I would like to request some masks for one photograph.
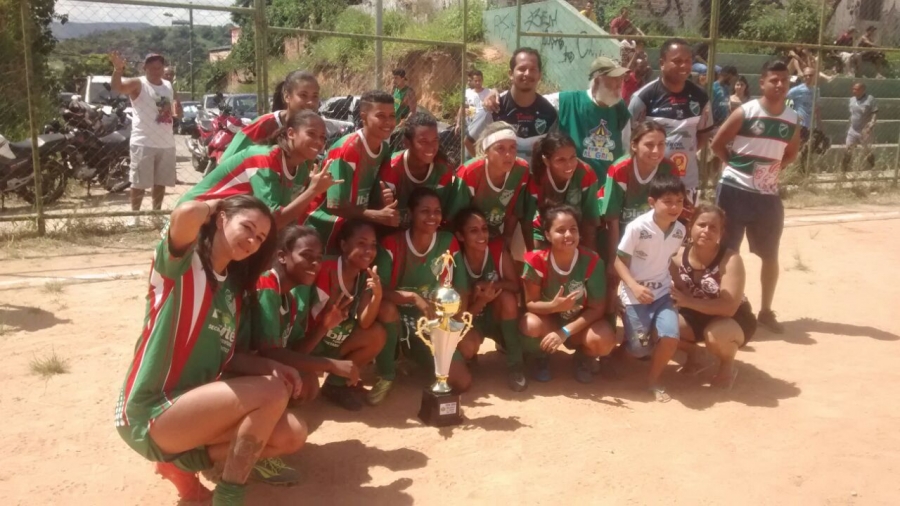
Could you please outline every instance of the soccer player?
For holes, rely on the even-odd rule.
[[[597,250],[596,234],[599,223],[599,207],[596,198],[599,188],[598,181],[593,169],[579,159],[576,154],[576,143],[565,133],[553,132],[535,145],[528,188],[529,203],[527,215],[533,216],[532,241],[526,240],[527,250],[544,249],[548,246],[541,222],[540,212],[554,206],[567,204],[578,210],[580,214],[579,234],[581,246],[591,250]]]
[[[478,143],[478,157],[460,167],[457,176],[468,189],[471,205],[479,209],[487,217],[491,238],[502,237],[507,247],[511,249],[512,239],[517,225],[521,222],[523,235],[530,235],[531,217],[526,218],[524,213],[525,193],[529,179],[527,162],[516,157],[516,133],[512,126],[502,121],[497,121],[486,127]]]
[[[325,142],[325,125],[320,116],[312,111],[302,111],[290,115],[285,126],[278,133],[275,146],[253,146],[224,161],[181,197],[180,201],[219,199],[242,194],[251,194],[264,202],[275,214],[279,228],[296,221],[304,214],[312,200],[343,181],[334,179],[330,173],[323,168],[310,168]]]
[[[683,182],[673,176],[666,175],[655,178],[650,183],[648,200],[652,209],[629,223],[619,244],[615,267],[621,281],[619,296],[625,310],[623,321],[625,328],[625,349],[633,356],[639,358],[651,357],[647,387],[658,402],[667,402],[671,399],[658,379],[679,347],[679,318],[670,296],[674,276],[677,288],[683,289],[677,266],[672,259],[679,249],[685,237],[685,227],[678,220],[684,204],[686,190]]]
[[[379,184],[393,192],[393,199],[397,201],[397,210],[400,216],[399,229],[409,229],[409,212],[407,206],[409,196],[415,188],[422,186],[434,189],[441,198],[442,210],[450,217],[468,201],[468,191],[454,175],[454,171],[440,151],[437,120],[425,111],[412,114],[401,128],[407,149],[395,154],[388,166],[383,166],[379,176]],[[375,196],[381,205],[380,194],[376,192]]]
[[[337,251],[337,235],[343,222],[348,219],[362,219],[379,225],[397,228],[401,220],[392,192],[376,184],[378,173],[390,164],[390,151],[387,141],[395,127],[396,121],[393,97],[383,91],[368,91],[360,99],[360,115],[363,124],[362,128],[339,139],[331,148],[323,166],[341,183],[329,188],[326,195],[321,195],[313,202],[306,224],[316,229],[324,240],[327,251]],[[378,209],[369,209],[373,191],[382,191],[383,206]]]
[[[454,286],[469,288],[460,294],[467,311],[474,316],[474,328],[464,336],[458,347],[464,359],[470,361],[475,357],[485,337],[494,338],[498,348],[506,351],[508,372],[508,385],[514,391],[523,391],[527,386],[524,370],[523,355],[518,328],[519,311],[518,307],[519,281],[511,255],[501,239],[490,240],[486,218],[481,211],[470,207],[459,212],[454,219],[453,229],[461,250],[455,254]]]
[[[237,133],[222,156],[223,161],[236,154],[256,144],[264,144],[268,142],[278,129],[282,128],[290,115],[305,110],[316,111],[319,106],[319,96],[320,86],[313,74],[305,71],[296,70],[291,72],[276,86],[273,101],[273,112],[258,117],[249,125],[243,128],[241,132]]]
[[[697,161],[697,151],[710,137],[714,125],[709,100],[705,91],[689,80],[692,62],[692,49],[684,39],[673,38],[664,42],[660,50],[661,77],[650,82],[633,95],[629,107],[634,127],[649,118],[663,125],[667,132],[665,156],[675,164],[679,177],[683,180],[688,191],[688,199],[693,205],[698,201],[699,169]]]
[[[313,326],[319,326],[328,333],[323,336],[319,335],[304,342],[301,349],[307,350],[312,346],[312,353],[317,356],[350,360],[359,368],[371,362],[382,349],[386,340],[385,328],[376,320],[382,299],[382,288],[381,281],[373,264],[378,246],[375,230],[372,224],[359,220],[351,220],[342,228],[339,240],[340,256],[326,260],[316,279],[316,303],[312,308]],[[363,402],[349,386],[345,378],[331,373],[326,379],[322,391],[324,397],[347,410],[357,411],[363,408]],[[328,310],[330,306],[342,307],[344,317],[334,326],[327,321],[331,316]]]
[[[411,218],[411,228],[383,239],[377,262],[379,274],[383,277],[384,294],[378,318],[387,331],[387,342],[376,360],[377,382],[369,392],[367,400],[372,406],[382,403],[392,388],[396,377],[396,358],[400,339],[406,343],[406,349],[422,367],[433,368],[432,353],[416,335],[416,321],[423,316],[433,319],[437,316],[429,295],[441,284],[442,255],[449,251],[451,255],[458,251],[458,244],[452,233],[438,230],[442,221],[440,198],[434,190],[420,186],[409,196],[409,207]],[[466,391],[471,383],[471,376],[459,351],[454,354],[449,376],[449,385],[458,392]],[[445,274],[453,278],[453,272]]]
[[[158,244],[151,270],[147,309],[143,328],[117,404],[115,416],[118,433],[132,449],[156,464],[156,471],[175,484],[181,499],[188,501],[209,501],[210,493],[200,482],[196,473],[224,462],[224,470],[211,498],[214,505],[243,505],[244,487],[258,460],[296,452],[306,441],[307,427],[295,414],[285,411],[289,399],[301,394],[302,382],[295,369],[275,361],[234,351],[242,300],[254,295],[256,281],[268,264],[276,245],[275,220],[265,203],[247,194],[220,200],[182,202],[174,211],[164,239]],[[223,371],[243,376],[222,380]]]
[[[604,318],[606,301],[605,270],[603,262],[595,252],[579,246],[579,217],[577,211],[567,204],[546,209],[542,221],[549,249],[527,252],[522,279],[526,312],[520,321],[524,350],[538,356],[534,379],[543,382],[550,381],[549,355],[561,345],[575,352],[575,379],[583,384],[592,382],[591,362],[597,357],[608,355],[616,345],[615,331]]]
[[[800,136],[797,113],[785,104],[789,85],[789,72],[785,62],[775,60],[764,64],[760,78],[762,98],[747,102],[731,114],[713,140],[712,148],[718,157],[726,162],[717,192],[716,203],[726,212],[725,242],[730,249],[738,252],[746,232],[751,252],[762,258],[761,275],[762,299],[757,321],[777,334],[784,331],[771,307],[779,275],[778,252],[784,224],[784,208],[778,191],[777,178],[781,170],[796,159],[799,150]]]

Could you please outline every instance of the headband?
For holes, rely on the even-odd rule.
[[[515,132],[510,129],[504,129],[493,133],[487,136],[482,142],[482,148],[485,152],[494,144],[499,141],[506,140],[512,140],[517,141],[517,137]]]

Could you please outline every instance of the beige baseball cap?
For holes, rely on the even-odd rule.
[[[629,71],[629,69],[621,66],[611,58],[600,56],[594,60],[590,68],[589,77],[592,78],[597,74],[612,77],[620,77],[626,75]]]

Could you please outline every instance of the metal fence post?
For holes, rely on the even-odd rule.
[[[517,48],[521,47],[521,4],[521,0],[516,0],[516,26],[515,47]]]
[[[467,158],[466,153],[465,141],[467,134],[467,115],[460,116],[460,112],[464,111],[466,107],[467,63],[467,37],[468,28],[467,24],[468,20],[468,0],[462,0],[463,17],[462,24],[461,72],[461,108],[457,113],[457,121],[460,126],[459,130],[460,136],[460,163],[464,163]]]
[[[376,57],[375,66],[375,90],[381,90],[383,86],[383,43],[381,39],[376,39],[375,44]],[[383,4],[382,0],[375,0],[375,28],[377,37],[383,36]]]
[[[821,68],[821,62],[824,56],[823,48],[826,19],[826,13],[828,5],[828,0],[823,0],[820,17],[819,31],[817,41],[818,46],[817,51],[818,53],[815,59],[815,80],[816,84],[813,88],[813,98],[809,121],[809,137],[805,145],[807,150],[805,164],[806,170],[802,172],[801,189],[807,186],[812,175],[812,159],[814,148],[814,134],[817,117],[819,95],[819,76]]]
[[[29,118],[29,133],[31,138],[32,160],[34,175],[35,210],[38,235],[42,236],[46,233],[43,213],[43,203],[42,178],[38,140],[37,117],[35,103],[36,98],[35,93],[35,80],[32,56],[32,48],[31,11],[30,0],[20,0],[23,44],[23,54],[24,58],[28,114]]]
[[[706,90],[711,108],[715,106],[713,88],[716,80],[715,65],[717,48],[719,17],[720,0],[712,0],[710,10],[708,58],[707,59],[707,83]],[[701,147],[701,162],[703,167],[703,171],[707,177],[700,178],[700,184],[699,189],[701,193],[706,189],[707,178],[709,175],[711,165],[709,141]],[[723,165],[727,160],[722,160]]]
[[[256,69],[257,99],[257,112],[261,115],[268,112],[268,104],[265,98],[268,85],[265,72],[267,49],[267,41],[264,39],[266,19],[265,10],[266,5],[265,0],[255,0],[254,5],[255,11],[254,18]]]

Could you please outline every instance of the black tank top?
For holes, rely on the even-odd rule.
[[[719,248],[721,249],[708,267],[702,271],[698,271],[691,266],[689,260],[689,253],[691,246],[687,246],[684,250],[682,258],[682,262],[679,268],[679,273],[682,280],[689,289],[692,296],[701,299],[714,299],[719,298],[720,294],[721,273],[719,266],[727,250],[724,246]]]

